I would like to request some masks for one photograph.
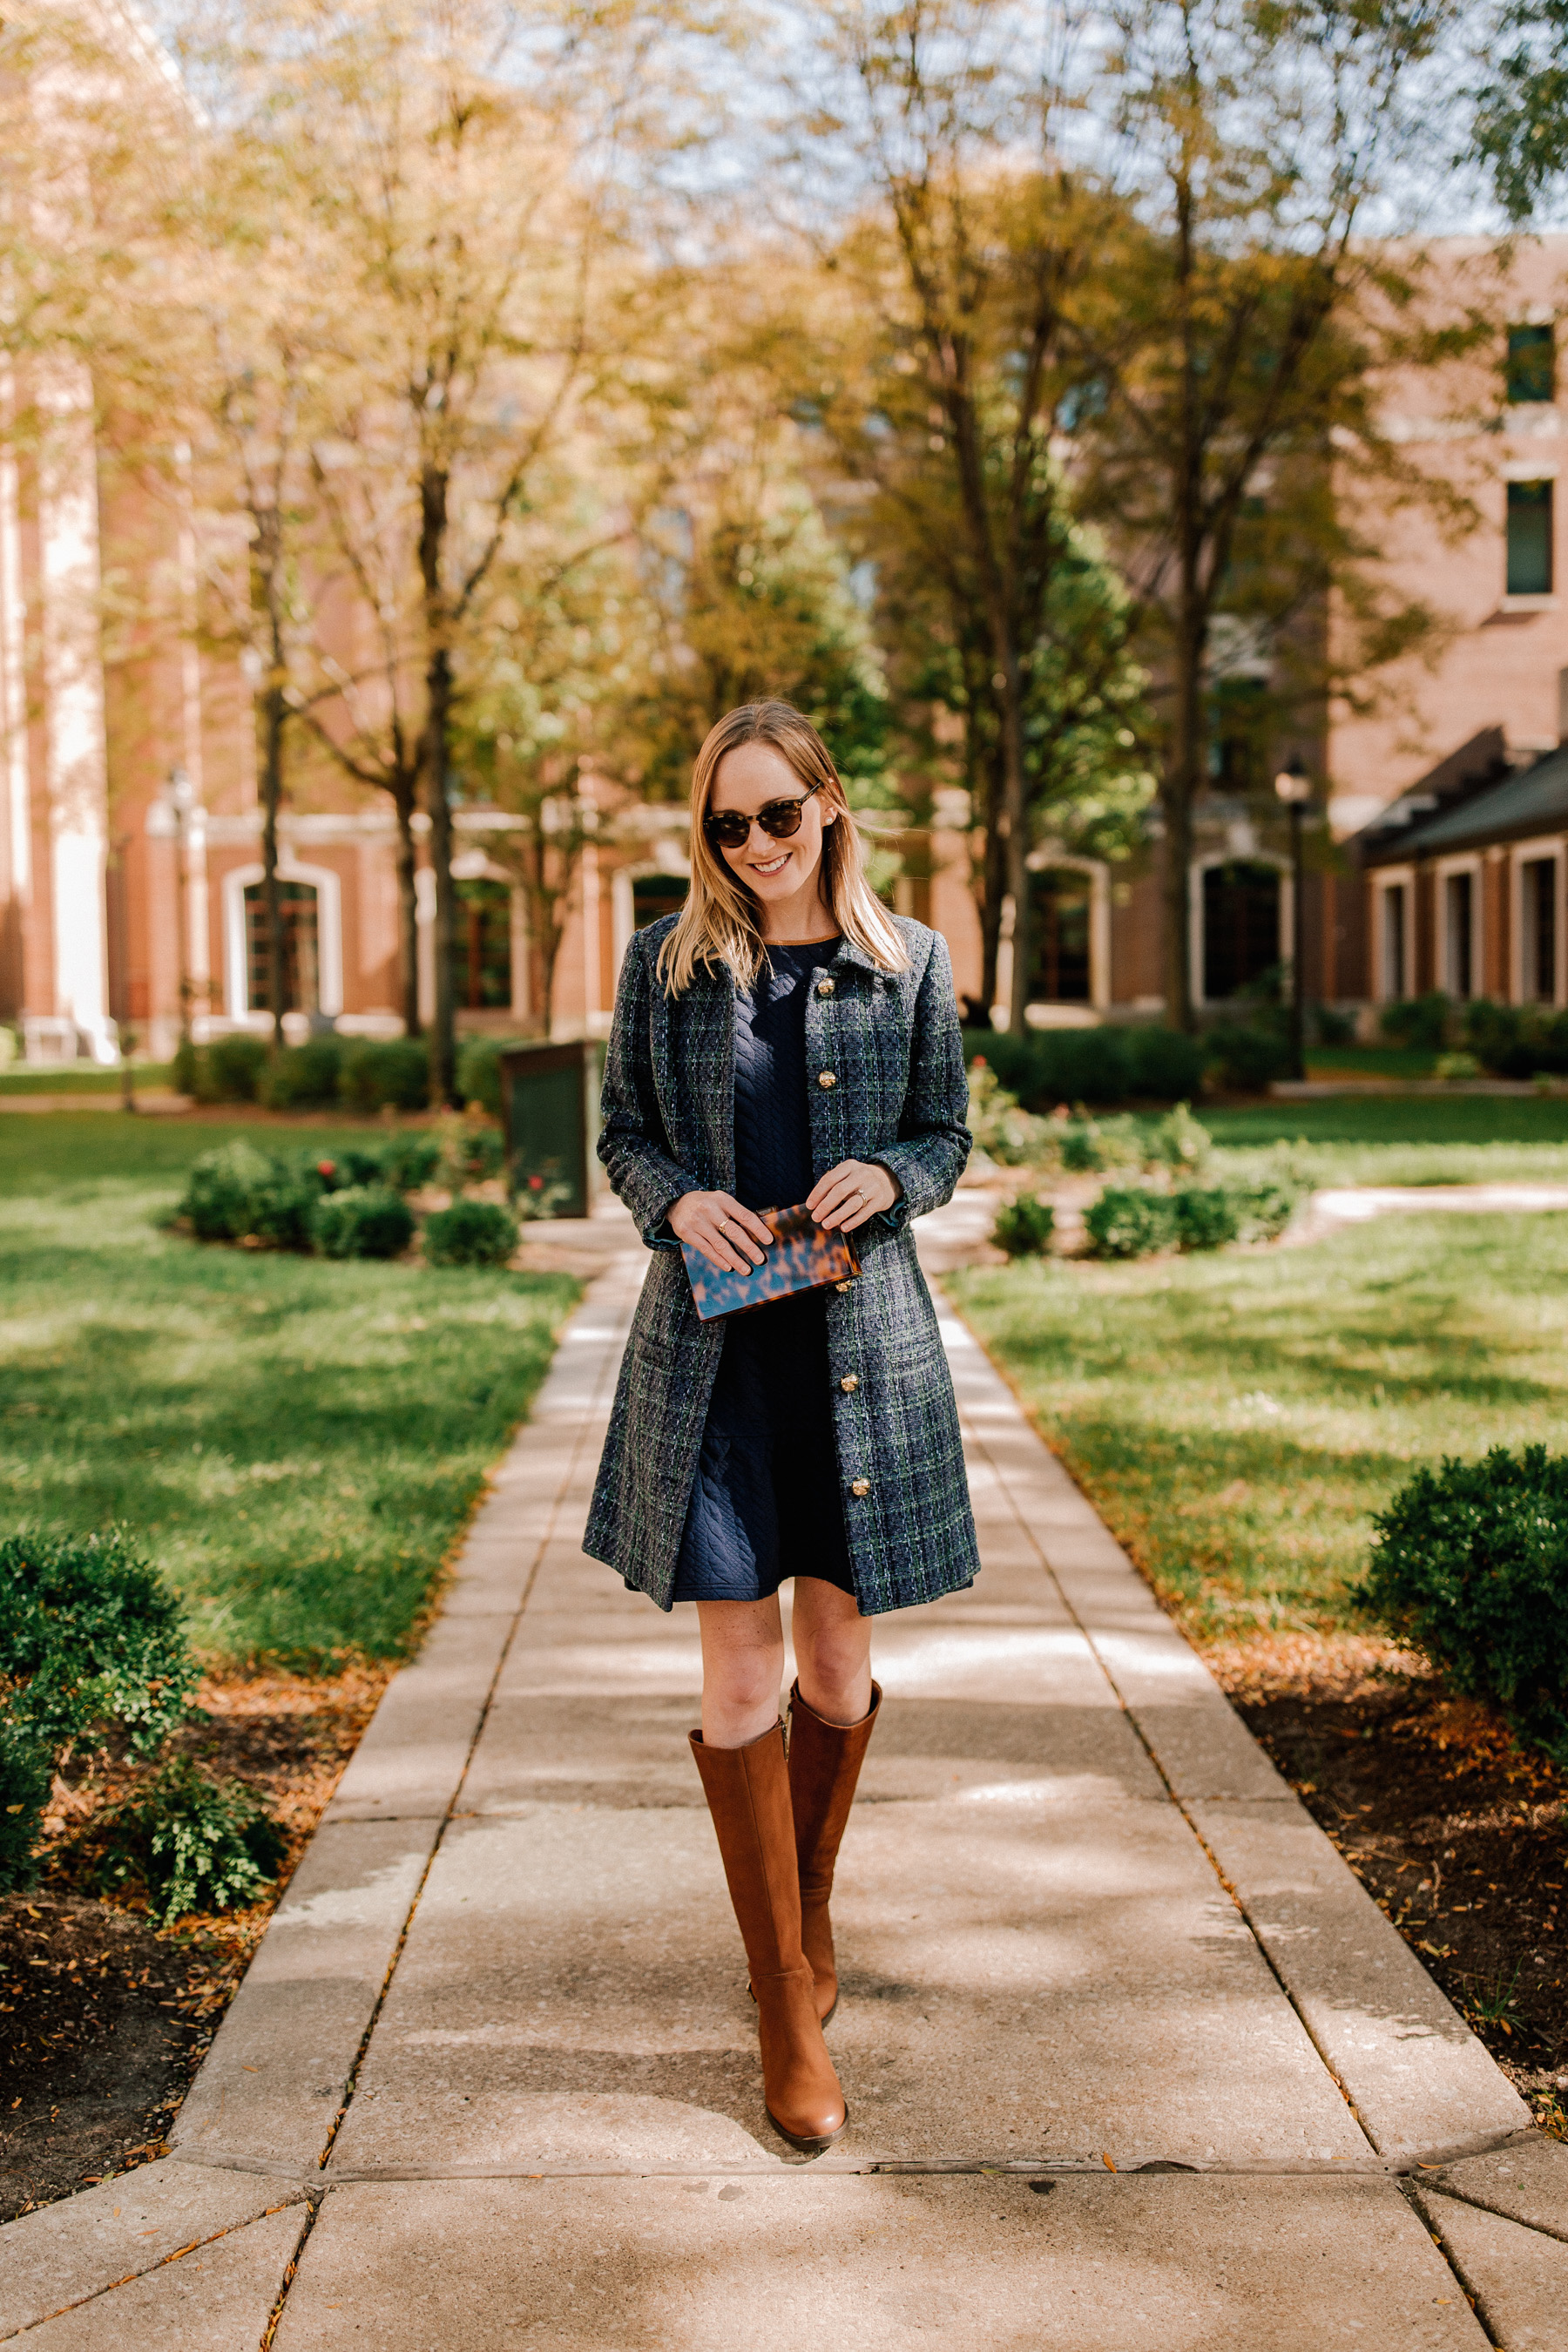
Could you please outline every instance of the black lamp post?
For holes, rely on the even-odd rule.
[[[1288,811],[1290,822],[1292,914],[1291,991],[1289,1014],[1290,1076],[1299,1081],[1305,1077],[1304,1055],[1305,1006],[1304,972],[1304,877],[1303,819],[1312,793],[1311,781],[1300,757],[1292,758],[1275,778],[1276,793]]]

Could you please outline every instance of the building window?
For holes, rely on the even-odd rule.
[[[633,878],[634,929],[639,929],[665,916],[679,913],[684,906],[689,886],[684,877],[678,876],[654,875]]]
[[[1203,874],[1203,992],[1206,1001],[1228,1000],[1274,972],[1281,961],[1280,926],[1280,876],[1277,866],[1260,862],[1235,861],[1207,867]]]
[[[509,1010],[512,1004],[511,894],[510,885],[491,878],[457,880],[453,957],[456,1004],[468,1010]]]
[[[1554,399],[1554,329],[1551,324],[1513,326],[1507,331],[1506,397],[1510,404],[1549,403]]]
[[[1444,884],[1447,975],[1449,992],[1459,998],[1469,998],[1473,992],[1475,957],[1474,918],[1474,876],[1468,872],[1447,876]]]
[[[1553,484],[1551,480],[1508,482],[1507,488],[1506,583],[1509,595],[1544,595],[1552,593],[1552,539]]]
[[[1390,1001],[1403,1000],[1409,992],[1408,964],[1407,892],[1405,884],[1387,886],[1382,892],[1382,951],[1383,995]]]
[[[1030,1001],[1086,1004],[1091,1002],[1091,877],[1078,868],[1048,867],[1032,877],[1030,910],[1033,958]]]
[[[1546,856],[1523,862],[1521,872],[1521,995],[1525,1002],[1554,1003],[1557,992],[1557,861]]]
[[[315,885],[281,879],[278,885],[282,922],[283,955],[283,1011],[310,1013],[320,1010],[318,895]],[[258,882],[246,886],[244,895],[247,954],[247,1006],[251,1012],[270,1010],[270,961],[264,885]]]

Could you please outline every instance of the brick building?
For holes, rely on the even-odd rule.
[[[1449,370],[1389,385],[1385,421],[1410,457],[1469,499],[1470,527],[1455,530],[1415,506],[1374,520],[1394,587],[1428,598],[1447,629],[1436,659],[1392,678],[1374,711],[1333,719],[1312,762],[1327,775],[1327,842],[1309,877],[1301,955],[1310,994],[1360,1008],[1431,985],[1516,1000],[1568,1003],[1568,602],[1562,596],[1568,406],[1559,403],[1558,316],[1568,315],[1568,236],[1519,247],[1500,295],[1485,246],[1458,239],[1441,249],[1458,295],[1472,277],[1500,320],[1495,348]],[[237,665],[217,662],[196,645],[195,523],[175,497],[158,501],[104,481],[64,376],[48,463],[0,453],[0,712],[6,785],[0,838],[0,1018],[25,1021],[35,1051],[114,1055],[117,1024],[167,1053],[187,1003],[198,1033],[261,1022],[260,835],[250,696]],[[348,1029],[391,1034],[399,1026],[394,815],[388,802],[316,771],[295,795],[281,826],[294,1026],[322,1014]],[[1070,856],[1046,846],[1033,856],[1034,1019],[1065,1023],[1158,1016],[1161,1007],[1158,849],[1123,867]],[[1194,995],[1211,1009],[1294,955],[1285,824],[1267,795],[1230,786],[1222,748],[1191,875]],[[605,1029],[624,945],[637,924],[679,902],[687,864],[679,811],[610,807],[584,857],[557,968],[553,1024],[560,1034]],[[467,805],[458,812],[460,1025],[511,1031],[538,1025],[537,980],[518,893],[496,853],[507,818]],[[981,954],[963,793],[942,794],[933,832],[905,837],[897,904],[944,930],[963,992],[977,992]],[[126,571],[165,583],[166,626],[107,660],[97,621],[101,579]],[[1267,653],[1238,632],[1216,666],[1231,682],[1267,677]],[[432,877],[420,875],[421,995],[431,1003]]]

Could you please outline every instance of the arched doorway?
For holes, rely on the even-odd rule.
[[[1031,1002],[1081,1004],[1092,1003],[1092,875],[1081,868],[1054,865],[1032,875],[1030,894]]]
[[[321,1010],[319,899],[315,884],[279,878],[278,887],[282,922],[283,975],[282,1011],[312,1013]],[[256,1012],[270,1009],[270,955],[264,883],[246,884],[243,893],[246,952],[247,1010]]]
[[[1214,1003],[1233,998],[1276,969],[1282,960],[1280,871],[1275,865],[1258,860],[1236,859],[1205,867],[1202,879],[1202,970],[1204,999]]]

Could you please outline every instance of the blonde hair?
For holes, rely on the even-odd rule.
[[[772,700],[741,706],[719,720],[705,739],[695,763],[691,791],[690,887],[685,905],[661,946],[655,968],[668,995],[679,996],[689,986],[698,965],[727,964],[742,989],[752,983],[767,951],[757,921],[756,902],[710,842],[704,824],[720,763],[729,751],[746,743],[760,742],[777,751],[804,785],[813,787],[838,812],[837,821],[823,827],[820,893],[840,933],[886,971],[908,970],[909,959],[900,935],[867,879],[862,845],[835,764],[815,727],[788,703]]]

